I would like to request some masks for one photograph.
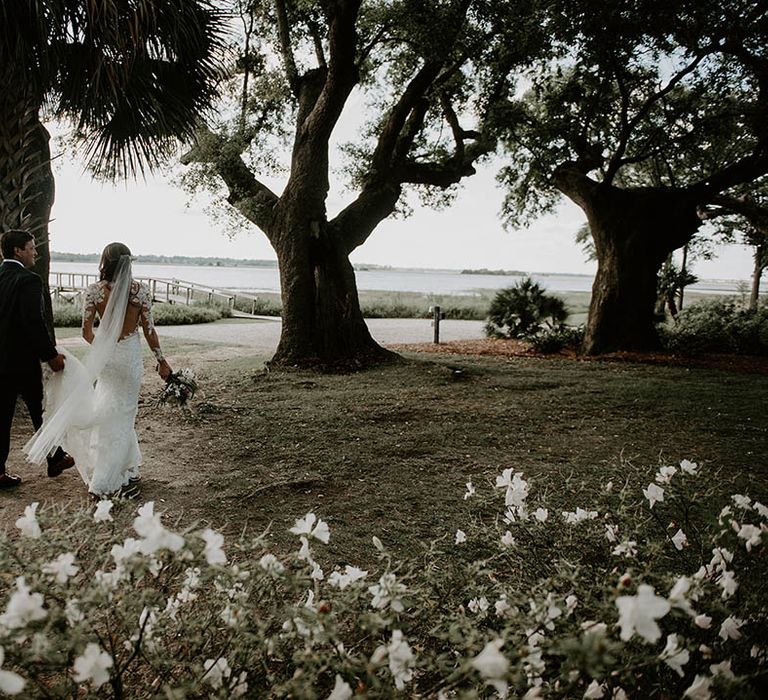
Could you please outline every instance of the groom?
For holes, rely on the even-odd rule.
[[[26,404],[35,429],[41,427],[43,394],[41,361],[46,361],[54,372],[63,370],[65,359],[56,349],[49,335],[43,316],[43,290],[41,278],[27,268],[33,268],[37,255],[34,238],[28,231],[11,230],[1,235],[0,244],[3,260],[0,264],[0,489],[12,488],[21,483],[21,478],[7,473],[5,464],[9,454],[11,429],[17,397],[21,396]],[[58,447],[48,459],[48,476],[53,477],[60,475],[64,469],[74,466],[74,459]]]

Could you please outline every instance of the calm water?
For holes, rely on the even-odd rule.
[[[478,290],[494,290],[512,285],[522,278],[510,275],[470,275],[448,270],[416,270],[393,269],[389,270],[365,270],[356,272],[357,283],[359,290],[372,290],[464,295],[478,294]],[[134,267],[134,276],[178,280],[221,289],[255,293],[262,292],[279,292],[279,276],[276,268],[246,267],[183,266],[136,263]],[[545,288],[552,291],[590,291],[593,279],[587,275],[550,274],[545,275],[534,274],[530,276]],[[718,293],[732,293],[737,291],[738,281],[704,280],[688,289]],[[51,262],[51,272],[97,274],[96,263]]]

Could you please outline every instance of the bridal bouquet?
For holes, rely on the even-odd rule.
[[[170,405],[184,406],[189,400],[193,398],[198,388],[198,384],[194,372],[188,368],[183,368],[169,376],[158,400],[158,405],[172,404]]]

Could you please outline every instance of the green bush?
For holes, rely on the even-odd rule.
[[[190,306],[179,304],[157,303],[151,308],[156,325],[183,325],[214,322],[222,317],[221,310],[213,306],[201,305],[196,305]]]
[[[562,326],[557,326],[553,328],[545,328],[531,338],[531,342],[534,349],[538,352],[546,354],[559,352],[565,348],[579,350],[583,341],[585,331],[583,326],[574,327]]]
[[[660,326],[660,337],[665,348],[671,351],[685,353],[712,352],[724,352],[763,355],[768,354],[768,308],[753,310],[744,307],[735,298],[724,298],[697,303],[681,311],[674,325]]]
[[[576,503],[507,468],[495,479],[495,488],[467,485],[465,517],[446,525],[446,535],[427,550],[397,559],[373,532],[367,571],[322,550],[334,533],[311,512],[295,522],[296,547],[289,553],[273,552],[266,536],[229,539],[211,529],[177,532],[166,527],[151,502],[141,506],[128,529],[128,502],[101,501],[93,510],[27,506],[13,533],[0,533],[0,685],[0,690],[24,698],[330,698],[352,698],[355,687],[369,700],[399,697],[475,699],[496,696],[522,698],[599,698],[711,696],[756,700],[764,686],[768,656],[765,603],[767,506],[739,493],[723,502],[723,477],[684,459],[679,465],[649,468],[647,489],[607,486]]]
[[[57,299],[53,301],[52,307],[53,311],[54,326],[59,328],[70,327],[80,327],[82,323],[82,309],[81,304],[78,299],[70,301]]]
[[[279,295],[275,295],[277,298],[265,297],[260,297],[253,300],[235,297],[234,307],[239,311],[256,315],[279,317],[282,313],[282,306],[279,299]]]
[[[569,315],[564,302],[560,297],[544,293],[544,289],[530,278],[525,278],[513,286],[500,290],[492,300],[485,329],[487,337],[532,339],[539,333],[548,328],[556,328],[562,325]]]

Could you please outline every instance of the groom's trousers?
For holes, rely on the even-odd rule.
[[[13,374],[0,373],[0,473],[5,472],[5,466],[10,450],[10,435],[17,399],[20,395],[27,406],[35,431],[41,426],[43,421],[42,414],[43,389],[42,382],[42,375],[39,365]]]

